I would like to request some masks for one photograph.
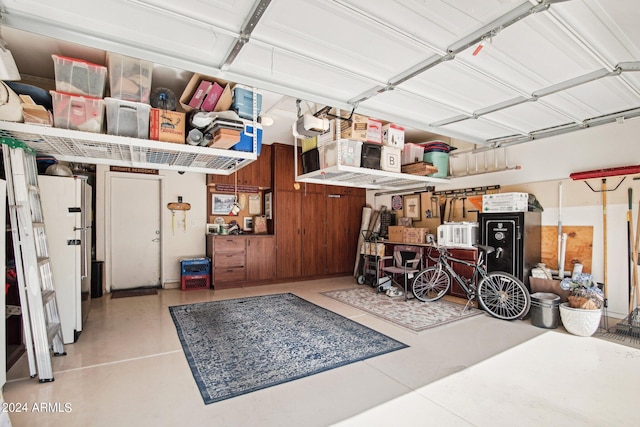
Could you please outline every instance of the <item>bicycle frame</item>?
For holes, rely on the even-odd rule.
[[[483,251],[479,251],[478,259],[476,262],[472,262],[456,258],[450,255],[446,248],[442,247],[437,247],[439,254],[437,259],[430,257],[427,252],[427,256],[430,260],[434,261],[436,266],[441,269],[443,268],[460,286],[466,294],[469,300],[473,299],[476,295],[476,285],[479,279],[484,277],[488,274],[484,266]],[[466,280],[455,271],[448,261],[458,263],[473,268],[473,275],[467,284]]]

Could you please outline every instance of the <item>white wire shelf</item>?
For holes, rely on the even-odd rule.
[[[337,160],[336,165],[304,174],[298,175],[298,167],[297,160],[294,164],[295,180],[298,182],[351,187],[380,190],[401,190],[409,188],[414,188],[424,184],[425,188],[428,184],[439,183],[450,183],[449,179],[400,173],[368,168],[342,165],[341,144],[349,140],[338,140],[336,143]],[[298,153],[296,143],[295,157]]]
[[[310,183],[372,189],[395,189],[400,190],[412,187],[416,187],[422,184],[426,186],[431,183],[448,183],[449,179],[390,172],[381,170],[341,165],[337,165],[331,167],[296,176],[296,181],[306,183]]]
[[[256,153],[196,146],[103,134],[10,122],[0,121],[0,138],[12,138],[23,142],[40,154],[50,155],[61,161],[156,169],[161,169],[223,175],[228,175],[258,159]]]

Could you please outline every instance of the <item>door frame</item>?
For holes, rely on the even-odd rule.
[[[159,188],[160,236],[160,248],[159,252],[160,260],[160,283],[162,288],[165,288],[164,277],[164,227],[165,213],[163,208],[164,202],[165,185],[164,176],[160,175],[152,175],[129,173],[114,172],[108,171],[105,175],[105,252],[105,291],[110,294],[111,290],[111,218],[111,180],[114,178],[122,178],[148,180],[158,181]]]

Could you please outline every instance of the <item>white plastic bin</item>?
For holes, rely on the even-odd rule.
[[[107,132],[108,134],[146,139],[149,137],[149,123],[151,106],[144,103],[134,102],[111,98],[105,98],[107,117]]]

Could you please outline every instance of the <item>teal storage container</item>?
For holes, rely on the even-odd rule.
[[[431,163],[438,168],[438,172],[428,175],[432,177],[442,178],[446,178],[448,175],[449,157],[449,153],[438,151],[431,151],[429,152],[425,152],[423,156],[423,161],[426,162]]]

